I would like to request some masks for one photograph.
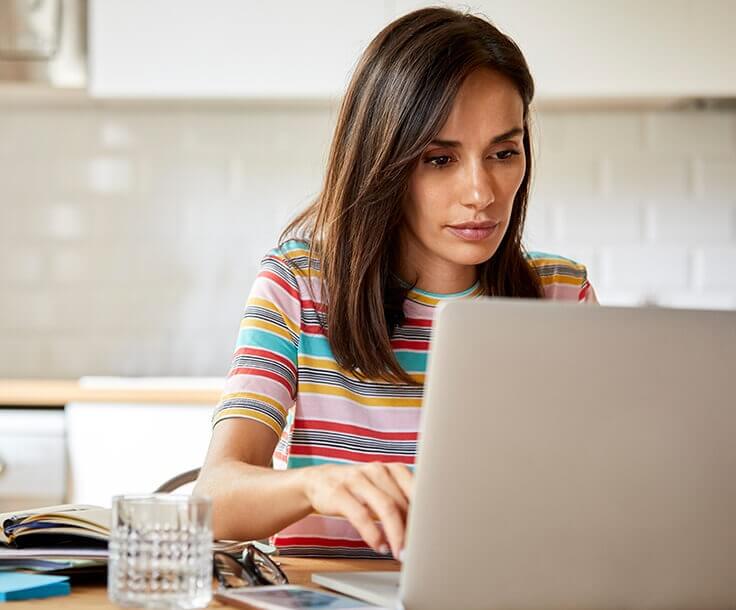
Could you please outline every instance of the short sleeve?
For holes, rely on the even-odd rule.
[[[544,293],[544,298],[553,300],[574,301],[591,304],[598,304],[597,296],[588,278],[588,272],[586,266],[571,259],[559,255],[540,252],[531,252],[527,254],[527,259],[532,268],[538,274]]]
[[[245,418],[261,422],[270,428],[277,436],[281,435],[286,425],[288,412],[296,398],[298,383],[297,357],[300,337],[301,305],[298,285],[293,270],[279,250],[273,250],[262,259],[260,269],[252,287],[241,322],[232,364],[226,380],[222,396],[213,416],[213,426],[228,418]]]
[[[595,291],[592,285],[587,278],[587,271],[586,276],[583,284],[579,292],[578,301],[582,303],[597,305],[599,304]]]

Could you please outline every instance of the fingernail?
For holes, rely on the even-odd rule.
[[[399,561],[402,562],[404,561],[406,553],[405,554],[405,549],[401,549],[398,556]]]
[[[389,554],[390,550],[388,546],[386,544],[382,544],[379,548],[379,553],[385,555]]]

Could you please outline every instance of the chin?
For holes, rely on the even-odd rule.
[[[457,244],[447,250],[445,258],[457,264],[468,266],[471,265],[478,265],[484,263],[493,257],[500,245],[500,240],[494,239],[487,242],[482,242],[462,244]]]

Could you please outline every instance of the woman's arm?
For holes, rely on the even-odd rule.
[[[194,490],[194,494],[211,496],[213,503],[214,538],[244,540],[265,538],[312,512],[304,491],[299,470],[274,471],[269,464],[278,440],[274,433],[267,427],[255,421],[246,419],[230,419],[219,422],[214,428],[207,456]]]
[[[413,483],[413,474],[405,465],[376,463],[353,465],[330,465],[275,471],[268,466],[278,440],[269,427],[248,419],[229,419],[220,422],[215,426],[207,456],[195,488],[195,494],[211,496],[213,503],[214,534],[216,538],[246,540],[267,537],[313,512],[346,517],[375,551],[387,553],[390,548],[397,559],[404,545],[406,521]],[[383,533],[375,522],[376,518],[383,524]]]

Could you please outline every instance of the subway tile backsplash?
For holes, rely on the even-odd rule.
[[[23,107],[16,103],[0,106],[0,377],[74,377],[85,375],[224,375],[228,368],[242,310],[262,254],[275,243],[280,227],[319,190],[336,111],[334,107],[233,105],[93,104]],[[736,308],[736,113],[720,111],[547,111],[535,115],[536,170],[527,226],[527,247],[563,254],[586,263],[602,303],[615,305],[654,304],[677,307]]]

